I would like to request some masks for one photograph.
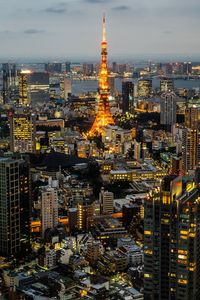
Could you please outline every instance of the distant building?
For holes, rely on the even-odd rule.
[[[184,171],[183,170],[183,160],[181,156],[172,156],[171,159],[171,172],[169,172],[173,175],[183,175]]]
[[[58,222],[58,198],[57,191],[54,189],[50,187],[43,187],[41,190],[41,197],[40,195],[41,203],[41,216],[42,232],[42,236],[44,237],[46,229],[52,229],[56,227]]]
[[[3,101],[5,104],[10,97],[12,90],[14,90],[16,88],[17,84],[17,71],[16,66],[15,64],[3,63],[2,66],[2,72],[3,86],[2,91]]]
[[[12,152],[18,152],[22,153],[27,152],[35,152],[35,117],[34,115],[26,114],[11,114],[10,117],[10,135],[11,141],[10,148]]]
[[[198,107],[194,106],[192,107],[190,107],[186,108],[185,113],[185,127],[193,129],[197,129],[199,127],[200,119],[200,109]]]
[[[182,141],[182,150],[183,164],[183,168],[185,172],[188,172],[190,170],[194,170],[196,166],[200,164],[200,133],[198,129],[194,129],[186,128],[184,130],[183,128]]]
[[[184,62],[183,65],[183,75],[191,75],[192,73],[192,63],[190,62]]]
[[[48,63],[46,64],[45,65],[45,71],[49,72],[50,73],[61,73],[62,71],[62,64],[60,63]]]
[[[91,203],[90,201],[84,200],[83,201],[83,202],[78,204],[78,229],[81,230],[86,231],[88,228],[89,224],[89,220],[94,214],[94,207]]]
[[[168,75],[172,75],[173,73],[173,64],[169,63],[165,64],[165,74]]]
[[[101,207],[101,213],[104,214],[111,214],[113,213],[114,201],[114,194],[112,192],[104,191],[104,188],[102,188],[100,193],[99,196],[99,200]]]
[[[117,67],[118,67],[116,62],[113,62],[112,65],[112,71],[113,73],[117,73]]]
[[[49,74],[46,72],[32,72],[34,73],[30,73],[27,78],[27,86],[28,96],[29,102],[33,105],[36,103],[44,103],[48,102],[50,97],[49,88]]]
[[[69,228],[70,232],[76,229],[77,229],[78,221],[78,209],[76,208],[69,208]]]
[[[88,76],[92,76],[94,71],[94,67],[93,64],[84,63],[83,66],[83,75]]]
[[[152,80],[150,79],[141,79],[139,80],[138,81],[138,85],[137,89],[138,87],[137,93],[138,97],[150,98],[149,97],[151,96],[152,90]]]
[[[70,73],[71,71],[71,63],[70,62],[66,62],[65,65],[65,69],[66,73]]]
[[[92,264],[94,264],[100,257],[103,253],[104,252],[104,248],[100,241],[95,241],[96,240],[92,241],[92,242],[88,244],[87,248],[87,252],[86,257],[88,261]]]
[[[174,89],[174,83],[173,79],[164,79],[160,81],[160,92],[163,93],[167,92],[175,90]]]
[[[115,92],[115,77],[110,75],[109,74],[108,78],[109,92],[111,96],[114,96]]]
[[[123,82],[122,83],[122,109],[123,113],[129,112],[133,112],[134,108],[134,84],[130,81],[125,81]]]
[[[72,82],[70,78],[68,78],[64,77],[64,78],[60,83],[60,94],[61,98],[67,100],[70,95],[71,97],[72,89]]]
[[[163,94],[160,101],[160,123],[164,125],[172,125],[176,123],[176,96],[173,92],[169,92]]]
[[[30,105],[30,97],[28,95],[28,76],[30,75],[31,71],[29,70],[23,70],[18,74],[19,86],[19,105],[21,106],[25,106],[25,107]]]

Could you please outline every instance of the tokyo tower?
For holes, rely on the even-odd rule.
[[[107,46],[106,35],[106,31],[105,14],[103,17],[103,33],[101,45],[101,58],[102,56],[99,78],[100,76],[99,83],[99,99],[98,108],[95,120],[92,126],[92,127],[88,133],[88,137],[89,136],[101,135],[103,131],[103,127],[114,124],[114,120],[111,113],[109,103],[109,91],[108,78],[107,57]]]

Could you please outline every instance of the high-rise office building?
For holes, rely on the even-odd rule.
[[[194,106],[192,107],[187,107],[185,111],[185,126],[186,128],[197,129],[199,127],[200,115],[200,111],[198,107]]]
[[[48,102],[50,97],[49,90],[49,74],[46,72],[31,72],[27,77],[27,92],[28,102],[32,104],[33,105],[36,103],[44,103]]]
[[[62,71],[62,64],[60,63],[46,63],[45,66],[45,71],[51,73],[61,73]]]
[[[190,62],[184,62],[183,65],[183,75],[191,75],[192,73],[192,63]]]
[[[157,187],[154,192],[147,197],[145,201],[144,232],[144,299],[148,300],[152,299],[165,300],[172,299],[181,300],[200,299],[200,288],[199,283],[200,265],[199,261],[200,249],[200,237],[199,233],[200,221],[200,188],[195,186],[194,182],[188,182],[186,189],[183,188],[182,178],[175,175],[167,175],[162,182],[161,193]]]
[[[66,73],[70,73],[71,71],[71,63],[70,62],[66,62],[65,65],[65,69]]]
[[[106,191],[102,188],[100,193],[99,194],[99,200],[101,207],[101,213],[106,214],[111,214],[113,213],[114,203],[114,194],[112,192]]]
[[[14,159],[8,158],[1,158],[0,161],[0,251],[1,255],[5,255],[10,256],[19,253],[20,249],[20,193],[19,170],[19,161]]]
[[[2,72],[3,86],[2,90],[3,102],[6,103],[6,101],[10,98],[12,91],[16,89],[17,81],[17,74],[16,65],[14,64],[5,63],[3,64],[2,65]]]
[[[169,92],[162,95],[160,103],[160,123],[164,125],[172,125],[176,123],[176,96],[173,92]]]
[[[21,152],[19,153],[28,152],[35,152],[35,117],[34,115],[26,114],[19,114],[15,113],[17,114],[10,114],[10,148],[12,152]]]
[[[29,106],[30,104],[30,99],[28,95],[28,77],[31,73],[31,71],[29,70],[23,70],[19,73],[18,77],[19,83],[19,105],[22,106]]]
[[[61,98],[67,100],[70,95],[71,95],[72,91],[72,82],[70,78],[65,77],[63,78],[65,79],[61,80],[60,85],[60,94]]]
[[[93,64],[84,63],[83,66],[83,74],[86,76],[92,76],[94,71],[94,68]]]
[[[112,65],[112,71],[113,73],[117,73],[117,71],[118,67],[116,62],[113,62]]]
[[[56,227],[58,223],[58,198],[57,191],[54,189],[48,186],[47,187],[43,187],[41,190],[41,214],[42,234],[43,238],[45,235],[45,231],[48,229],[52,229]]]
[[[152,90],[152,80],[150,79],[142,79],[138,80],[138,82],[137,93],[138,97],[142,97],[147,98],[151,96]]]
[[[114,96],[115,94],[115,77],[110,75],[109,74],[108,78],[109,92],[111,96]]]
[[[183,129],[182,138],[182,150],[183,164],[183,168],[185,172],[188,172],[190,170],[194,170],[196,166],[200,164],[200,133],[198,129],[186,128]]]
[[[173,79],[164,79],[160,81],[160,90],[163,94],[164,91],[164,93],[166,92],[173,91],[174,89],[174,83]]]
[[[129,112],[133,112],[134,108],[134,84],[130,81],[125,81],[123,82],[122,83],[122,109],[123,113]]]
[[[20,196],[20,226],[21,238],[24,240],[29,240],[30,236],[31,215],[31,208],[32,210],[31,201],[31,185],[30,166],[29,157],[24,155],[22,159],[19,160],[19,176]]]
[[[173,71],[173,64],[169,63],[168,62],[165,66],[165,74],[168,75],[172,75]]]

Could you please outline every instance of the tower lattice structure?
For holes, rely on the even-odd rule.
[[[107,46],[106,35],[106,31],[105,14],[103,17],[103,35],[101,45],[101,58],[102,56],[99,78],[100,76],[99,85],[99,99],[98,108],[95,120],[88,134],[89,136],[100,135],[102,134],[103,130],[103,128],[107,126],[108,125],[112,125],[114,124],[114,120],[111,113],[109,102],[109,89],[108,78],[107,57]]]

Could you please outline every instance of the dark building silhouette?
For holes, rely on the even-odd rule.
[[[123,113],[130,112],[132,112],[134,109],[134,84],[130,81],[124,81],[126,82],[122,82],[122,109]]]
[[[161,186],[161,192],[157,187],[153,193],[146,198],[144,206],[145,210],[144,217],[144,299],[149,300],[153,299],[164,300],[172,299],[177,300],[181,300],[200,299],[200,288],[199,284],[200,274],[200,266],[199,262],[200,252],[200,235],[199,231],[200,217],[200,191],[199,186],[191,182],[183,183],[183,177],[174,175],[168,175],[163,180]]]

